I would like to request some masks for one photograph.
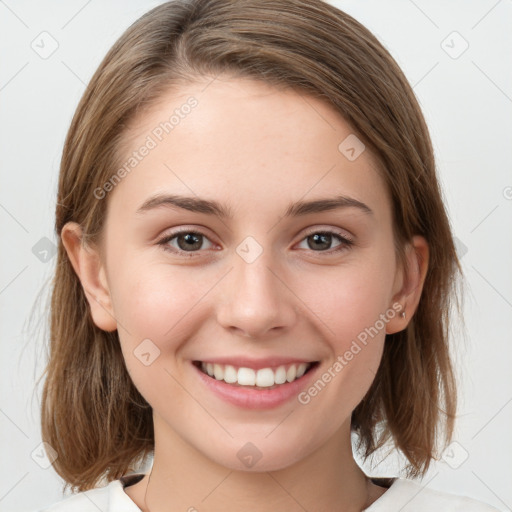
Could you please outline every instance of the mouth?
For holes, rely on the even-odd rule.
[[[270,390],[284,386],[298,380],[318,366],[319,361],[306,362],[283,364],[276,366],[263,367],[258,369],[241,366],[240,367],[228,364],[224,364],[201,361],[193,361],[193,364],[203,373],[212,379],[217,381],[221,381],[234,387],[246,388],[257,390]]]

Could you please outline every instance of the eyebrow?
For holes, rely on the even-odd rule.
[[[189,196],[169,195],[158,194],[147,199],[137,210],[137,215],[161,207],[178,208],[193,212],[217,216],[224,219],[228,219],[233,217],[232,210],[228,207],[224,206],[216,201]],[[364,203],[347,196],[339,195],[334,197],[291,203],[285,211],[284,217],[293,217],[345,208],[356,208],[369,215],[374,215],[373,210]]]

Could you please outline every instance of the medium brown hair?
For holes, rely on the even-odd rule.
[[[404,246],[415,235],[424,235],[429,245],[429,265],[419,305],[406,330],[387,336],[382,361],[371,388],[352,414],[352,428],[358,435],[360,450],[365,459],[390,440],[408,459],[407,476],[423,476],[434,457],[441,431],[446,442],[451,439],[456,408],[456,390],[448,344],[450,305],[459,305],[456,275],[462,275],[440,189],[429,131],[411,86],[390,54],[364,26],[342,11],[320,0],[192,0],[167,2],[149,11],[128,28],[107,54],[83,94],[67,134],[60,169],[55,227],[59,240],[57,266],[52,290],[49,358],[42,398],[42,438],[59,454],[52,466],[75,492],[96,487],[101,479],[111,481],[134,469],[154,451],[152,409],[132,383],[125,366],[117,333],[104,332],[94,325],[84,291],[59,238],[63,226],[70,221],[79,223],[88,241],[100,241],[108,199],[98,200],[93,192],[109,180],[120,164],[119,151],[129,123],[173,86],[224,73],[230,76],[260,80],[277,87],[289,88],[328,102],[347,122],[377,160],[391,197],[396,252],[405,266]]]

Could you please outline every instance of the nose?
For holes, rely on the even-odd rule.
[[[271,335],[281,335],[287,330],[291,329],[297,318],[296,297],[292,291],[286,277],[287,273],[272,261],[272,251],[266,249],[255,261],[249,262],[245,260],[235,252],[232,259],[234,267],[224,281],[222,287],[217,308],[217,319],[220,325],[238,335],[257,339],[267,337]]]

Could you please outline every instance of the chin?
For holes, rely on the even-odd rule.
[[[259,440],[257,436],[245,436],[246,441],[240,442],[240,438],[231,440],[232,446],[228,447],[221,453],[205,453],[205,455],[216,463],[234,471],[259,472],[276,471],[285,469],[295,464],[301,460],[308,454],[303,451],[306,447],[303,442],[291,443],[289,438],[287,443],[277,437],[271,441],[265,438],[266,433]],[[312,452],[316,447],[310,446]],[[300,437],[304,438],[303,432]]]

